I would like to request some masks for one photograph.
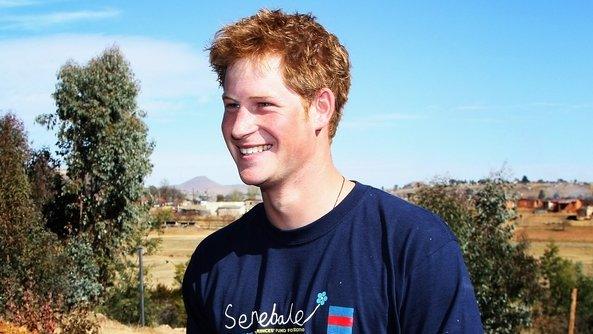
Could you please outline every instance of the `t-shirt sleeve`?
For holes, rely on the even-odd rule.
[[[197,267],[196,259],[195,255],[190,262],[184,276],[182,287],[183,298],[187,316],[186,331],[187,334],[214,334],[217,332],[211,327],[211,323],[205,313],[199,288],[200,280],[200,273]]]
[[[402,303],[400,313],[402,317],[402,328],[404,333],[483,333],[480,316],[472,285],[460,250],[455,240],[451,240],[427,256],[419,263],[413,267],[405,281],[405,298]]]

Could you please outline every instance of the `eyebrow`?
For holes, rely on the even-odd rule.
[[[274,97],[270,96],[252,96],[248,98],[251,100],[262,99],[274,99]],[[222,99],[229,99],[234,101],[238,101],[237,100],[225,94],[223,94],[222,97]]]

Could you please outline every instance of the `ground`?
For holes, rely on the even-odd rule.
[[[163,229],[160,233],[154,232],[150,234],[150,238],[161,238],[161,244],[156,254],[145,256],[144,263],[147,268],[148,283],[154,286],[159,283],[171,287],[175,287],[175,264],[184,263],[188,261],[196,247],[204,238],[215,230],[192,227],[172,227]]]
[[[585,273],[589,275],[593,275],[593,220],[577,221],[569,219],[567,214],[559,213],[544,213],[536,214],[529,211],[520,211],[515,234],[517,238],[525,237],[530,243],[528,252],[535,257],[539,257],[543,254],[546,247],[552,240],[559,248],[559,255],[574,262],[581,262]]]

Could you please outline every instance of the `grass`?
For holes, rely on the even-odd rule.
[[[195,227],[187,227],[185,228],[177,227],[163,229],[163,233],[158,233],[154,232],[150,234],[150,238],[162,238],[160,249],[153,255],[144,256],[144,264],[146,265],[148,273],[148,284],[154,286],[160,283],[168,287],[175,287],[176,283],[174,279],[175,273],[175,264],[184,263],[188,261],[199,243],[207,236],[214,231]]]

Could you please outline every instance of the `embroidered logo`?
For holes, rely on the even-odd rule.
[[[320,305],[321,306],[325,304],[325,303],[328,299],[327,295],[325,291],[322,292],[317,294],[317,298],[316,303]]]
[[[330,305],[328,315],[328,321],[327,334],[350,334],[352,333],[354,309],[345,307],[335,306]]]

